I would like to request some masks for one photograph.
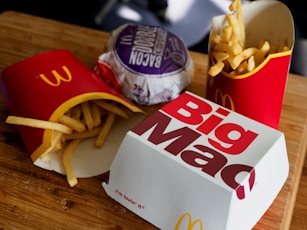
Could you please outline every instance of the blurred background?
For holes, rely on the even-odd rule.
[[[210,29],[211,19],[214,16],[226,13],[231,0],[105,0],[71,1],[49,0],[40,1],[34,0],[0,0],[0,13],[7,10],[12,10],[26,13],[47,18],[109,32],[126,22],[132,22],[138,24],[156,25],[161,26],[174,33],[181,36],[190,50],[205,53],[207,53],[208,35]],[[296,38],[290,71],[307,77],[307,27],[303,25],[307,24],[307,11],[303,5],[304,1],[298,0],[279,0],[287,5],[293,15],[296,31]],[[242,4],[248,3],[248,0],[242,0]]]

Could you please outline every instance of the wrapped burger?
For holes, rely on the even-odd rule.
[[[151,105],[169,101],[179,96],[181,92],[191,81],[193,68],[193,64],[187,49],[181,38],[169,32],[162,28],[154,26],[149,26],[126,24],[113,31],[107,45],[104,53],[99,56],[95,69],[96,73],[101,76],[110,84],[128,98],[140,105]]]

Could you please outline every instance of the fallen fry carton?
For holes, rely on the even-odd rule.
[[[186,92],[130,130],[126,135],[111,165],[109,183],[103,183],[103,187],[108,195],[138,215],[161,229],[242,229],[246,230],[252,228],[270,206],[285,182],[288,175],[289,165],[286,148],[284,134],[279,131],[248,118],[189,92]]]
[[[58,122],[60,118],[75,106],[85,102],[100,100],[116,103],[117,106],[121,105],[129,109],[134,112],[141,111],[141,110],[107,84],[72,53],[69,50],[64,49],[60,50],[53,50],[35,55],[5,68],[0,74],[0,90],[8,107],[10,114],[18,117],[36,119],[42,121]],[[109,168],[121,139],[125,136],[126,131],[134,126],[130,124],[136,124],[139,118],[136,117],[128,122],[126,118],[119,118],[107,137],[107,143],[103,146],[98,148],[94,146],[93,138],[84,139],[80,144],[72,156],[71,160],[75,173],[78,178],[90,177],[105,173]],[[22,125],[18,125],[17,127],[30,156],[34,164],[42,168],[55,171],[62,174],[66,174],[63,164],[62,149],[55,151],[51,148],[52,144],[57,132],[52,129],[45,129]],[[42,157],[46,152],[49,155],[47,160]]]

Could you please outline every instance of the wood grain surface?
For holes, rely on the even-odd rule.
[[[67,184],[65,177],[54,172],[39,168],[33,164],[15,127],[4,123],[8,111],[1,94],[0,97],[0,228],[5,230],[16,229],[28,230],[37,229],[81,229],[136,230],[156,229],[155,227],[131,212],[107,196],[100,183],[108,180],[108,173],[96,177],[80,179],[78,184],[72,188]],[[304,160],[306,151],[307,139],[307,79],[290,73],[288,80],[280,127],[285,134],[287,147],[290,163],[290,174],[280,193],[274,202],[254,229],[264,230],[283,229],[302,230],[307,228],[307,164]],[[41,18],[16,12],[6,12],[0,15],[0,71],[6,67],[24,59],[43,52],[58,49],[68,49],[89,67],[93,67],[110,34],[100,31],[81,27]],[[193,82],[189,85],[188,90],[201,96],[205,95],[207,68],[207,55],[191,52],[195,67]],[[154,106],[143,108],[149,112],[156,111],[160,106]]]

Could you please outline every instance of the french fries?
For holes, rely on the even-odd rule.
[[[247,73],[252,71],[264,61],[266,57],[270,54],[289,50],[288,43],[286,39],[279,45],[272,45],[267,41],[260,41],[258,47],[246,47],[245,28],[244,21],[242,13],[241,0],[233,0],[229,7],[230,13],[225,16],[225,24],[219,34],[211,34],[210,39],[211,45],[209,54],[215,63],[209,68],[208,73],[212,78],[222,72],[235,76]]]
[[[27,126],[37,128],[44,129],[48,129],[61,132],[67,134],[68,134],[72,133],[72,129],[69,127],[65,125],[57,123],[58,122],[53,122],[41,120],[29,118],[20,117],[16,116],[8,116],[6,120],[6,123],[10,124]]]
[[[65,169],[67,180],[67,181],[71,187],[75,186],[78,182],[74,172],[73,167],[71,163],[71,158],[75,149],[76,149],[80,141],[80,139],[75,139],[68,143],[67,147],[64,150],[62,157],[63,164]]]
[[[59,118],[58,122],[45,121],[43,120],[28,118],[13,116],[7,116],[6,123],[17,125],[21,125],[36,128],[53,130],[53,136],[50,147],[41,155],[41,160],[48,161],[50,158],[48,153],[62,150],[62,159],[68,183],[71,187],[75,186],[78,182],[71,163],[71,158],[75,149],[76,149],[81,141],[88,138],[96,138],[95,142],[93,143],[94,147],[101,148],[103,145],[115,121],[116,116],[120,116],[128,119],[128,109],[119,104],[104,100],[90,100],[77,105],[72,108]]]
[[[115,117],[116,116],[115,113],[111,112],[110,112],[107,117],[106,121],[99,133],[95,143],[96,147],[102,147],[103,144],[107,135],[109,132],[113,123],[114,123]]]

